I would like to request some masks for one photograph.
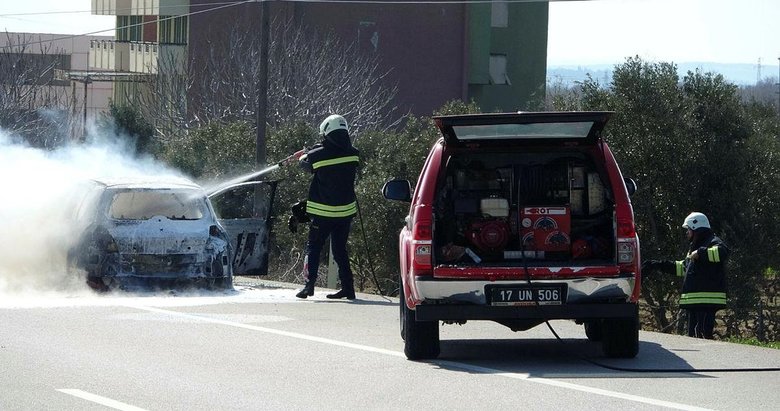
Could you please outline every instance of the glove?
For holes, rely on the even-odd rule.
[[[659,264],[656,260],[644,260],[641,265],[641,269],[643,272],[647,271],[655,269],[653,268]]]
[[[310,222],[310,218],[306,211],[306,200],[301,200],[291,206],[292,216],[300,223],[306,223]]]
[[[674,268],[674,262],[663,260],[647,260],[642,262],[641,268],[643,273],[652,271],[673,272]]]
[[[297,228],[298,222],[294,215],[289,217],[288,222],[288,229],[289,229],[291,233],[297,233]]]

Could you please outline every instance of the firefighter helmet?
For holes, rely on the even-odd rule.
[[[347,121],[340,115],[334,114],[327,117],[320,125],[320,135],[324,136],[333,131],[338,129],[342,129],[349,132]]]
[[[682,227],[687,229],[694,230],[704,227],[706,228],[710,228],[710,224],[708,218],[703,213],[697,212],[693,212],[687,216],[683,222]]]

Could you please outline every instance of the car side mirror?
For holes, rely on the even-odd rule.
[[[382,189],[382,193],[385,199],[401,201],[407,202],[411,202],[411,192],[412,194],[411,184],[408,180],[398,179],[394,179],[386,182]]]
[[[636,183],[632,178],[624,177],[624,182],[629,196],[631,196],[636,192],[638,187]]]

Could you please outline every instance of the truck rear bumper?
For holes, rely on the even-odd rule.
[[[563,319],[582,320],[612,318],[636,318],[638,314],[638,304],[625,302],[627,303],[568,304],[553,306],[499,306],[455,304],[425,304],[417,305],[415,309],[415,317],[417,321],[462,320],[491,320],[514,319],[537,319],[542,320]]]
[[[523,285],[528,283],[523,280],[512,281],[508,280],[495,281],[450,279],[439,279],[431,277],[415,277],[415,286],[417,296],[424,303],[430,300],[437,300],[432,302],[443,302],[449,304],[462,304],[489,305],[486,289],[489,287]],[[617,277],[592,277],[570,278],[555,280],[532,280],[531,284],[535,285],[556,284],[565,284],[567,291],[564,306],[572,304],[586,304],[604,302],[627,302],[632,294],[636,280],[634,275]]]

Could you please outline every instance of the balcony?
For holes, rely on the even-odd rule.
[[[183,72],[186,64],[186,46],[178,45],[162,44],[146,42],[91,41],[89,53],[90,69],[147,74],[156,74],[161,71],[170,72]]]
[[[183,15],[189,13],[189,0],[92,0],[91,12],[95,15],[114,15],[118,16],[139,15],[143,15],[158,16],[163,15],[168,16]]]
[[[93,40],[90,42],[89,57],[89,68],[108,71],[129,71],[130,65],[130,43],[126,42],[120,42],[105,40]]]

